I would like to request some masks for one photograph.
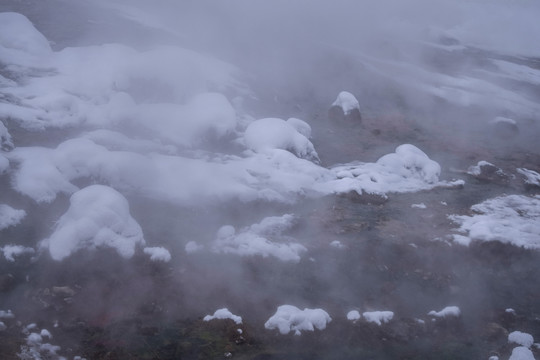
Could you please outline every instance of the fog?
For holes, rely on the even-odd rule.
[[[540,38],[540,4],[535,1],[346,1],[277,1],[5,0],[0,5],[0,250],[0,345],[0,355],[7,359],[224,359],[418,359],[453,358],[517,359],[515,351],[538,357],[538,346],[509,340],[509,334],[519,330],[539,339],[537,286],[540,240],[540,50],[535,41]],[[222,307],[243,318],[241,326],[230,319],[202,320]],[[278,316],[282,304],[309,311]],[[378,324],[368,320],[382,311],[393,313]],[[350,310],[363,314],[359,320],[347,320]],[[269,320],[275,314],[278,327]]]

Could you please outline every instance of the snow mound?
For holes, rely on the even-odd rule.
[[[332,106],[336,106],[341,107],[345,115],[349,114],[349,113],[355,109],[361,110],[360,109],[359,103],[358,101],[354,95],[348,92],[344,91],[343,91],[339,93],[337,98],[332,105]]]
[[[280,149],[290,151],[299,157],[314,161],[319,161],[318,155],[313,145],[303,133],[308,132],[305,125],[299,123],[298,119],[291,121],[286,121],[276,118],[265,118],[251,122],[246,129],[244,136],[245,143],[248,148],[256,152],[263,152],[268,149]],[[296,130],[300,127],[300,131]]]
[[[352,310],[347,313],[347,319],[355,322],[361,318],[360,312],[356,310]]]
[[[366,321],[374,323],[380,326],[382,323],[386,323],[393,319],[394,315],[395,314],[391,311],[374,311],[370,312],[365,312],[361,315],[366,319]]]
[[[509,360],[535,360],[534,356],[531,350],[526,347],[521,346],[513,349],[510,357]]]
[[[289,118],[286,122],[290,125],[294,127],[298,133],[302,134],[304,136],[309,139],[311,136],[312,130],[310,125],[306,122],[300,119],[296,118]]]
[[[461,313],[459,307],[455,306],[449,306],[437,312],[433,310],[428,313],[428,315],[440,318],[451,317],[459,317]]]
[[[171,259],[171,255],[169,251],[166,248],[162,247],[145,247],[143,250],[144,253],[150,256],[150,260],[152,261],[169,262]]]
[[[217,237],[212,246],[212,251],[218,253],[235,254],[243,256],[252,256],[256,255],[264,257],[272,256],[282,261],[289,261],[296,262],[300,261],[300,254],[308,249],[297,243],[291,242],[291,238],[282,235],[283,232],[291,228],[294,224],[295,220],[293,215],[287,214],[279,217],[269,217],[265,218],[259,223],[244,228],[237,232],[235,228],[229,225],[223,226],[218,230]]]
[[[28,53],[36,55],[47,55],[52,51],[48,41],[33,25],[26,17],[20,14],[11,12],[0,13],[0,48],[4,51],[8,51]]]
[[[213,315],[206,315],[203,319],[203,321],[210,321],[216,319],[229,319],[233,320],[236,324],[242,324],[242,318],[239,316],[235,315],[232,313],[226,308],[222,308],[215,311]]]
[[[454,241],[463,243],[463,240],[493,241],[497,241],[510,244],[528,249],[540,249],[540,194],[532,197],[520,195],[510,195],[493,198],[472,206],[473,215],[450,215],[449,218],[460,226],[457,231],[465,235],[454,235]]]
[[[512,331],[508,336],[508,342],[511,343],[515,343],[522,346],[529,348],[533,345],[534,341],[534,340],[533,336],[527,333],[522,332],[518,331]]]
[[[52,235],[42,242],[43,246],[49,249],[50,254],[53,259],[59,261],[82,249],[88,248],[92,249],[102,247],[114,248],[120,256],[128,259],[134,255],[136,245],[144,245],[144,240],[142,231],[139,225],[130,215],[128,202],[122,195],[112,188],[101,185],[92,185],[81,190],[72,195],[70,199],[70,206],[66,213],[60,218]]]
[[[0,204],[0,230],[19,224],[26,215],[26,212],[23,210],[18,210],[11,207],[5,204]]]
[[[19,245],[6,245],[0,248],[0,249],[3,253],[3,254],[7,261],[14,262],[16,257],[26,254],[34,254],[35,250],[32,248],[26,247]]]
[[[300,335],[302,331],[314,331],[315,328],[319,330],[324,330],[329,322],[332,320],[328,313],[321,309],[307,309],[301,310],[293,305],[280,305],[276,312],[265,324],[265,328],[270,330],[274,329],[278,329],[281,334],[287,334],[292,331],[294,331],[296,335]]]

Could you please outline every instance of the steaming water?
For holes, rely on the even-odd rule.
[[[62,346],[58,353],[69,358],[79,355],[89,359],[132,358],[225,358],[227,353],[242,359],[440,359],[508,357],[514,346],[507,341],[508,332],[519,330],[540,338],[539,252],[497,242],[473,242],[467,248],[450,241],[456,227],[447,216],[451,214],[469,214],[472,205],[505,194],[538,195],[538,187],[525,187],[521,178],[481,180],[464,172],[481,160],[491,161],[507,173],[516,175],[516,168],[540,169],[538,114],[539,109],[538,54],[519,51],[522,38],[507,42],[499,32],[501,49],[467,31],[486,28],[490,21],[447,27],[455,31],[441,32],[408,12],[422,8],[426,17],[435,16],[431,5],[417,1],[407,9],[387,1],[386,6],[368,3],[365,15],[357,4],[346,14],[323,2],[309,9],[290,5],[234,2],[229,6],[208,3],[175,5],[165,1],[153,13],[146,2],[100,4],[54,1],[3,1],[0,10],[24,13],[53,44],[53,49],[116,42],[143,49],[164,43],[184,46],[230,61],[248,74],[245,79],[253,95],[244,97],[243,111],[254,118],[295,116],[310,123],[322,167],[355,161],[373,162],[405,142],[416,145],[442,166],[441,179],[465,179],[463,188],[442,188],[403,194],[389,194],[387,201],[345,195],[305,196],[291,203],[229,199],[188,205],[157,199],[143,192],[126,192],[131,214],[141,226],[148,246],[164,246],[172,255],[171,262],[152,262],[140,250],[130,259],[122,259],[113,249],[81,250],[61,261],[53,260],[46,251],[34,258],[21,256],[16,262],[0,261],[0,309],[11,309],[17,318],[3,320],[7,326],[0,340],[2,358],[16,358],[27,341],[20,328],[33,323],[54,333],[50,342]],[[233,225],[238,233],[267,217],[295,214],[294,226],[271,235],[280,240],[305,246],[298,262],[268,257],[216,253],[211,250],[221,225]],[[16,204],[28,213],[20,224],[0,231],[2,245],[17,244],[37,249],[69,206],[69,195],[60,194],[51,203],[39,203],[13,190],[12,178],[1,176],[1,202]],[[325,330],[285,336],[264,328],[264,324],[282,304],[325,309],[333,319]],[[61,141],[79,136],[78,127],[29,132],[10,119],[3,118],[17,148],[32,146],[56,147]],[[362,105],[362,124],[333,122],[328,119],[328,107],[343,89],[355,92]],[[348,311],[391,310],[396,317],[382,327],[363,321],[353,323],[345,319]],[[418,41],[417,30],[398,22],[388,27],[378,25],[377,18],[395,21],[401,10],[436,34],[434,42]],[[237,326],[230,321],[202,322],[202,317],[224,307],[243,317],[243,340],[238,343]],[[518,118],[519,133],[503,132],[502,136],[487,124],[496,116]],[[459,318],[434,319],[426,313],[451,305],[460,306]],[[450,22],[483,8],[480,1],[466,12],[448,18]],[[508,76],[509,68],[520,65],[529,70],[525,74]],[[205,249],[190,254],[184,246],[192,240]],[[79,189],[99,181],[90,177],[75,181]],[[524,28],[535,30],[535,25],[523,14]],[[314,19],[331,26],[327,32],[313,24]],[[213,144],[218,148],[239,152],[236,146]],[[505,20],[504,10],[489,21]],[[354,30],[377,33],[353,36]],[[132,136],[135,131],[126,127],[123,132]],[[460,12],[445,2],[446,9]],[[512,307],[517,315],[504,311]],[[514,6],[534,6],[526,2]]]

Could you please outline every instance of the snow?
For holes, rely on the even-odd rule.
[[[139,225],[131,216],[129,210],[129,205],[125,197],[115,190],[109,187],[101,185],[91,185],[77,192],[71,196],[69,209],[59,220],[52,235],[40,244],[48,249],[52,258],[59,261],[82,249],[93,249],[101,247],[107,247],[115,249],[119,255],[125,258],[133,257],[136,245],[144,245],[144,240],[142,230]]]
[[[343,91],[339,93],[337,98],[332,105],[332,106],[336,106],[341,107],[345,115],[349,114],[349,113],[355,109],[361,110],[360,109],[359,103],[358,101],[354,95],[346,91]]]
[[[203,321],[210,321],[216,319],[229,319],[233,320],[236,324],[242,324],[242,318],[239,316],[235,315],[232,313],[226,308],[222,308],[215,311],[213,315],[206,315],[203,319]]]
[[[347,319],[355,322],[361,318],[360,312],[356,310],[352,310],[347,313]]]
[[[0,247],[0,249],[3,253],[4,257],[10,262],[14,262],[16,257],[26,254],[34,254],[35,250],[32,248],[26,247],[19,245],[6,245],[2,247]]]
[[[17,64],[21,59],[21,53],[25,54],[30,54],[36,56],[48,56],[51,52],[51,48],[47,40],[40,32],[36,30],[32,23],[24,16],[20,14],[11,12],[4,12],[0,14],[0,49],[2,54],[1,59],[6,64]]]
[[[531,350],[526,347],[521,346],[513,349],[510,357],[509,360],[535,360],[534,356]]]
[[[11,136],[8,130],[4,124],[4,123],[0,121],[0,150],[7,150],[13,147],[14,146],[12,140]],[[0,163],[0,174],[2,171],[2,166]],[[1,84],[0,82],[0,86],[1,88]]]
[[[297,132],[309,139],[311,138],[311,136],[312,130],[310,125],[306,122],[300,119],[296,118],[289,118],[286,122],[293,127],[294,127]]]
[[[202,250],[204,247],[205,246],[201,245],[194,241],[188,241],[190,242],[186,243],[185,248],[186,253],[191,254]]]
[[[449,306],[437,312],[433,310],[428,313],[428,315],[429,315],[440,318],[451,317],[459,317],[461,313],[460,309],[456,306]]]
[[[419,203],[417,204],[411,204],[411,208],[424,209],[428,208],[427,207],[424,203]]]
[[[4,331],[8,328],[7,327],[4,322],[0,321],[0,332],[3,331]]]
[[[506,124],[513,125],[517,125],[517,122],[513,119],[508,118],[500,116],[499,116],[489,122],[492,124],[504,123]]]
[[[528,249],[540,249],[540,195],[533,196],[517,195],[508,195],[489,199],[471,207],[472,215],[451,215],[448,217],[460,227],[456,230],[464,235],[454,235],[454,240],[462,244],[465,239],[480,241],[497,241],[510,244]]]
[[[286,121],[276,118],[265,118],[254,121],[247,126],[244,136],[246,146],[250,149],[257,152],[263,152],[268,149],[280,149],[289,151],[301,158],[315,161],[319,160],[318,155],[313,145],[306,136],[302,134],[308,132],[306,126],[302,125],[296,120],[290,121]],[[300,127],[300,131],[296,130]]]
[[[471,166],[468,168],[467,173],[474,176],[478,176],[482,174],[482,170],[481,168],[486,166],[489,167],[493,167],[495,168],[496,166],[489,162],[485,161],[482,160],[477,163],[477,165]],[[501,169],[497,170],[500,171],[500,170]]]
[[[512,331],[508,336],[508,341],[509,343],[513,343],[529,348],[533,345],[534,341],[533,336],[527,333],[522,332],[518,331]]]
[[[1,175],[6,172],[9,168],[9,160],[4,156],[0,154],[0,175]]]
[[[47,329],[43,329],[39,332],[30,332],[27,330],[33,329],[38,330],[34,323],[32,327],[29,326],[25,329],[28,333],[25,345],[21,345],[20,349],[20,353],[17,354],[19,358],[24,359],[40,360],[45,359],[53,359],[64,360],[66,358],[59,356],[58,352],[62,349],[60,347],[49,343],[43,343],[45,337],[52,340],[52,335]]]
[[[11,319],[15,317],[11,310],[6,310],[8,311],[2,310],[0,310],[0,319]]]
[[[362,315],[366,321],[377,324],[378,326],[382,325],[382,323],[386,323],[393,319],[394,315],[395,314],[391,311],[372,311],[368,312],[364,312]]]
[[[166,248],[162,247],[145,247],[143,250],[144,253],[150,256],[150,260],[152,261],[169,262],[171,259],[171,255],[169,251]]]
[[[345,248],[345,244],[344,246],[339,240],[335,240],[331,242],[330,245],[331,246],[338,249],[342,249]]]
[[[222,226],[217,233],[217,238],[212,245],[212,251],[217,253],[234,254],[242,256],[258,256],[267,257],[271,256],[283,261],[299,262],[301,258],[299,255],[307,250],[304,246],[298,243],[292,242],[292,239],[282,234],[293,226],[295,222],[294,216],[290,214],[272,217],[266,217],[259,222],[248,227],[243,228],[238,231],[231,225]]]
[[[516,311],[515,310],[511,308],[508,308],[504,310],[506,311],[504,312],[509,313],[515,315],[516,315]]]
[[[540,175],[538,172],[524,168],[519,168],[518,167],[517,172],[525,176],[525,182],[526,184],[540,186]]]
[[[13,208],[8,205],[4,204],[0,204],[0,230],[6,229],[11,226],[14,226],[20,223],[26,216],[26,212],[23,210],[18,210]]]
[[[277,308],[276,312],[265,324],[265,328],[270,330],[274,329],[278,329],[281,334],[287,334],[294,330],[295,335],[300,335],[302,331],[314,331],[315,328],[319,330],[324,330],[329,322],[332,320],[328,313],[321,309],[310,309],[306,308],[303,310],[291,305],[282,305]]]

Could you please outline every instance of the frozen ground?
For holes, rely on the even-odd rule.
[[[237,0],[227,4],[188,4],[115,1],[7,0],[0,3],[0,245],[0,351],[2,359],[225,359],[343,359],[538,358],[539,319],[540,169],[540,60],[526,39],[540,33],[533,3],[440,2],[448,16],[441,20],[429,2],[368,2],[357,12],[318,1],[307,7],[278,1],[272,6]],[[332,105],[343,108],[343,119],[333,119],[329,110]],[[500,27],[519,20],[521,27]],[[320,32],[320,21],[327,25],[327,32]],[[355,109],[363,116],[347,117]]]

